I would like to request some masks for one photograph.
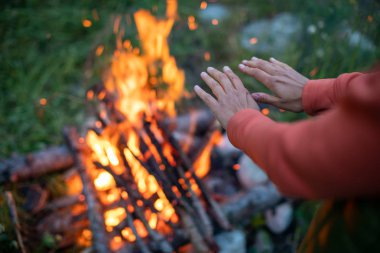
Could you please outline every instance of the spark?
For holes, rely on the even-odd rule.
[[[252,44],[253,45],[257,43],[258,41],[259,40],[255,37],[253,37],[249,40],[250,44]]]
[[[200,9],[204,10],[205,9],[207,8],[207,2],[206,1],[202,1],[200,5]]]
[[[39,102],[41,106],[45,106],[47,103],[47,99],[45,98],[41,98],[39,101]]]
[[[267,108],[263,108],[261,111],[262,114],[267,116],[268,115],[270,114],[270,110]]]
[[[92,22],[88,19],[84,19],[83,21],[82,19],[82,23],[83,27],[88,28],[92,26]]]

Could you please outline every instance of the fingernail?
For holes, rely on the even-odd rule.
[[[242,63],[247,64],[249,62],[247,60],[243,60]]]
[[[225,71],[231,71],[231,70],[228,66],[224,66],[223,69]]]
[[[201,88],[197,85],[195,85],[194,88],[195,91],[199,90]]]
[[[238,68],[244,69],[245,67],[245,65],[241,64],[237,65],[240,67]]]
[[[252,61],[255,61],[259,58],[254,57],[251,58]]]
[[[270,61],[276,61],[276,59],[272,57],[270,57]]]
[[[260,95],[258,94],[252,94],[252,97],[256,100],[258,100],[260,97]]]
[[[201,72],[201,74],[199,75],[204,76],[208,74],[205,72]]]
[[[214,69],[213,67],[209,67],[208,66],[207,71],[210,71]]]

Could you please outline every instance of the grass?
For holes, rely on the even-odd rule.
[[[154,9],[157,15],[163,15],[165,8],[165,1],[154,0],[102,1],[19,0],[0,3],[0,22],[0,158],[5,158],[17,153],[25,153],[62,143],[61,130],[64,125],[83,125],[86,118],[87,109],[84,100],[85,91],[93,84],[101,79],[102,72],[108,66],[114,47],[115,38],[112,32],[112,19],[117,14],[131,14],[139,8]],[[277,55],[261,54],[243,49],[240,45],[240,30],[247,24],[255,20],[274,17],[278,13],[289,12],[299,17],[303,25],[301,35],[280,59],[292,66],[309,78],[335,77],[341,73],[369,69],[380,56],[380,6],[379,2],[367,0],[335,0],[303,1],[257,0],[253,1],[233,0],[220,0],[231,12],[230,17],[216,26],[199,22],[199,1],[179,0],[179,18],[173,29],[170,41],[172,54],[176,56],[178,63],[186,72],[186,84],[189,91],[194,84],[201,83],[199,73],[209,65],[219,67],[230,65],[234,70],[241,60],[253,56],[266,58]],[[377,47],[371,52],[350,45],[347,36],[341,35],[345,27],[349,27],[368,37]],[[270,116],[282,121],[290,121],[306,117],[302,114],[281,113],[273,110]],[[249,78],[240,75],[250,90],[265,90],[261,85]],[[198,20],[199,27],[196,31],[188,31],[187,17],[193,14]],[[124,24],[126,28],[125,36],[137,44],[136,28]],[[102,57],[94,57],[94,51],[99,44],[106,46]],[[82,22],[85,18],[92,21],[92,26],[88,28],[83,27]],[[317,30],[314,34],[307,31],[308,26],[316,26]],[[204,61],[204,52],[210,52],[211,61]],[[4,222],[0,222],[2,226],[9,226]]]

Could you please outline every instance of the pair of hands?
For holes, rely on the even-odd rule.
[[[201,77],[210,88],[215,97],[212,96],[197,85],[194,88],[196,93],[206,104],[212,111],[220,122],[223,128],[227,128],[228,121],[237,112],[244,109],[253,109],[260,110],[257,102],[270,104],[279,108],[295,112],[299,112],[303,111],[302,100],[302,91],[308,79],[287,65],[273,58],[267,61],[254,57],[250,60],[244,60],[239,66],[240,71],[256,79],[265,85],[273,94],[259,93],[251,93],[247,90],[238,76],[228,67],[223,67],[223,72],[211,67],[207,68],[207,73],[202,71]]]

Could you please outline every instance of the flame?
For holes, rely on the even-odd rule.
[[[177,0],[167,0],[166,18],[157,19],[148,10],[140,10],[135,13],[134,17],[141,45],[141,48],[134,47],[130,40],[122,40],[122,22],[121,17],[117,17],[114,23],[113,31],[117,36],[117,47],[113,55],[110,67],[103,77],[104,89],[97,92],[88,90],[87,95],[88,100],[96,98],[105,102],[99,114],[99,120],[94,123],[96,128],[102,129],[102,133],[92,130],[88,130],[85,141],[92,150],[85,164],[91,175],[101,203],[105,207],[112,205],[113,208],[104,212],[104,222],[108,231],[112,232],[127,216],[127,210],[132,214],[136,206],[118,204],[129,198],[127,191],[118,187],[112,174],[125,176],[125,162],[131,168],[128,176],[132,176],[138,191],[146,201],[152,199],[155,212],[143,209],[150,228],[166,233],[172,231],[167,222],[177,223],[179,218],[174,209],[157,180],[140,162],[155,159],[161,168],[163,162],[158,150],[144,133],[139,132],[143,125],[143,115],[150,116],[156,111],[164,112],[170,116],[176,116],[175,103],[183,94],[185,77],[184,71],[178,68],[174,57],[170,55],[168,39],[177,15]],[[197,176],[203,177],[208,173],[210,166],[210,154],[220,134],[215,132],[194,165]],[[119,231],[121,236],[113,236],[110,247],[113,249],[118,248],[123,241],[136,242],[136,236],[128,226]],[[173,167],[176,163],[171,145],[163,143],[161,152]],[[148,233],[146,228],[142,222],[136,219],[134,225],[140,237],[146,237]],[[121,124],[109,117],[112,110],[118,111],[124,118]],[[163,142],[163,138],[156,124],[152,124],[151,129],[159,142]],[[148,147],[148,151],[141,152],[139,140],[144,140]],[[195,18],[191,16],[189,20],[189,29],[196,28]],[[121,135],[125,136],[126,147],[120,148],[119,140]],[[104,46],[99,44],[95,54],[99,56],[103,54]],[[135,202],[140,207],[144,207],[144,202],[140,199]],[[195,182],[190,181],[195,192],[199,191]],[[97,169],[93,163],[97,161],[104,169]],[[89,238],[88,231],[81,236],[84,241]],[[179,194],[178,189],[173,186],[175,194]],[[107,107],[109,103],[105,101],[112,101],[112,106]],[[190,134],[195,131],[194,125]]]
[[[210,157],[212,150],[212,148],[222,140],[222,135],[219,131],[215,131],[212,135],[209,141],[196,161],[195,160],[194,166],[195,172],[198,177],[202,178],[207,175],[210,169]]]

